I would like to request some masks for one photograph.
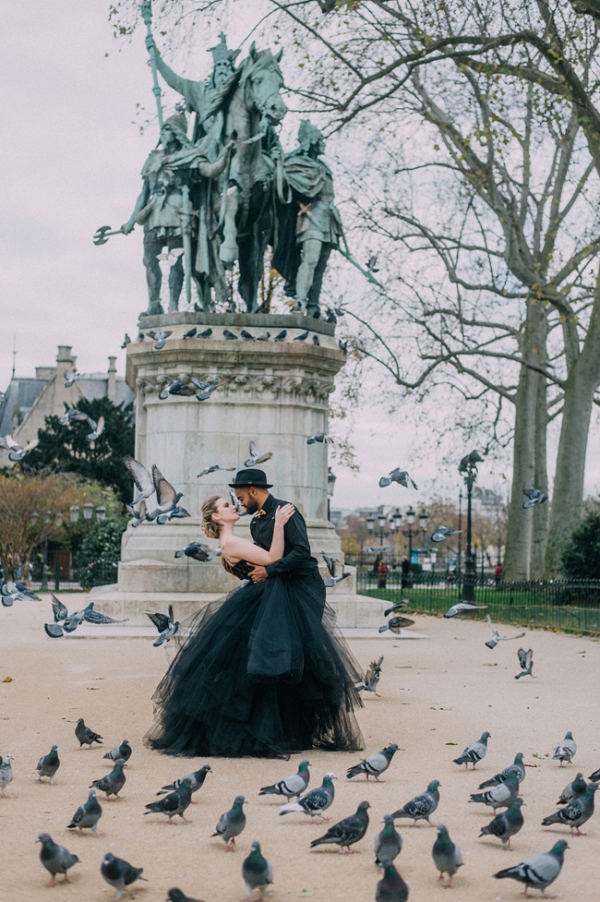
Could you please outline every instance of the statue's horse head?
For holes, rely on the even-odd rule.
[[[275,56],[268,50],[257,50],[254,42],[250,48],[248,57],[244,60],[240,68],[240,84],[244,89],[247,108],[254,107],[259,113],[263,124],[271,123],[275,124],[281,121],[287,112],[287,107],[281,96],[281,91],[284,86],[284,79],[279,65],[283,52],[283,48]]]

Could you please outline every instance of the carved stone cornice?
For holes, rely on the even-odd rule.
[[[326,403],[329,395],[336,389],[333,380],[328,374],[312,374],[308,375],[294,374],[289,375],[252,373],[224,374],[214,370],[210,372],[194,372],[194,376],[204,382],[211,383],[218,379],[220,383],[214,394],[225,400],[236,398],[249,400],[260,399],[264,400],[277,398],[282,395],[298,401]],[[190,373],[175,372],[141,373],[136,377],[136,388],[146,401],[163,390],[171,382],[177,379],[186,384],[190,381]],[[191,396],[173,396],[160,403],[166,403],[174,398],[198,404],[195,397]]]

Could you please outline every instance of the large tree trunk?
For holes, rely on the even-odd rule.
[[[548,410],[547,405],[547,379],[538,373],[537,380],[536,418],[534,446],[534,482],[533,486],[548,495],[547,441]],[[530,579],[537,580],[542,579],[548,530],[549,504],[545,503],[523,513],[531,517],[531,536]],[[543,351],[540,355],[540,360],[545,360],[545,346]]]
[[[585,340],[580,354],[571,366],[565,389],[560,437],[558,450],[548,537],[544,568],[544,575],[549,578],[560,574],[562,553],[581,516],[587,444],[594,394],[600,382],[600,286],[597,282],[596,298]]]

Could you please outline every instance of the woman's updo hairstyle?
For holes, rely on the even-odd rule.
[[[220,498],[220,495],[212,495],[205,499],[202,505],[202,528],[205,534],[210,538],[215,539],[219,539],[220,532],[220,528],[219,524],[215,523],[212,517],[217,511],[217,504]]]

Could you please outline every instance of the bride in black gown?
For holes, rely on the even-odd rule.
[[[248,582],[223,600],[212,603],[193,619],[189,636],[181,641],[180,650],[154,694],[157,721],[145,740],[152,748],[176,755],[237,757],[241,756],[282,757],[314,747],[332,750],[357,750],[364,744],[352,710],[363,705],[354,684],[361,678],[347,646],[333,633],[333,611],[323,604],[322,579],[320,590],[315,581],[275,576],[258,583]],[[233,503],[214,495],[203,502],[203,529],[211,537],[220,538],[223,566],[243,581],[254,566],[268,566],[284,556],[284,525],[295,512],[291,504],[275,510],[272,545],[268,552],[251,541],[235,535],[234,526],[239,517]]]

